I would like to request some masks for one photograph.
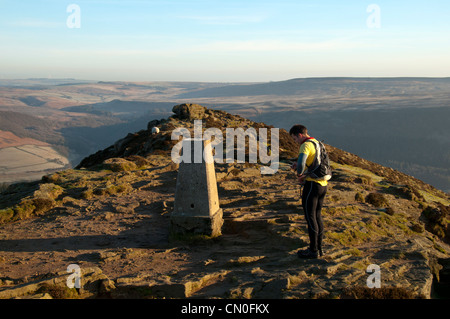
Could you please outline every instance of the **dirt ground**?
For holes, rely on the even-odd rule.
[[[429,266],[429,261],[422,252],[426,251],[446,257],[450,248],[440,242],[441,252],[437,251],[430,236],[406,230],[421,213],[417,203],[386,194],[393,208],[404,211],[393,218],[368,204],[355,201],[355,193],[367,193],[384,189],[374,184],[348,182],[357,175],[343,165],[335,164],[337,181],[330,185],[323,213],[325,224],[324,257],[316,260],[300,260],[295,252],[308,246],[307,228],[299,202],[300,188],[290,171],[288,163],[282,163],[277,174],[261,176],[259,168],[242,165],[216,165],[219,197],[224,216],[222,236],[216,238],[177,236],[169,235],[170,215],[173,207],[177,170],[166,156],[150,156],[147,168],[129,171],[113,172],[106,170],[71,170],[55,174],[51,180],[65,189],[54,208],[39,216],[6,224],[0,227],[0,292],[15,297],[33,297],[37,292],[20,295],[18,288],[65,274],[69,264],[77,264],[82,270],[97,268],[108,281],[107,297],[118,298],[338,298],[347,287],[366,286],[367,266],[374,263],[383,264],[385,285],[389,287],[401,287],[416,295],[429,295],[433,278]],[[109,193],[104,191],[118,185],[126,185],[121,192]],[[88,298],[99,296],[97,291],[82,296]],[[374,175],[366,170],[367,177]],[[411,222],[405,219],[407,213]],[[410,271],[411,276],[403,276]]]

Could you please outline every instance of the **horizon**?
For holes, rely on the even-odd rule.
[[[417,76],[406,77],[400,76],[392,76],[388,77],[382,76],[372,76],[374,77],[367,76],[363,77],[343,76],[324,76],[322,77],[297,77],[285,79],[282,79],[275,81],[270,80],[266,81],[204,81],[174,80],[127,80],[113,79],[109,80],[97,79],[68,78],[48,78],[44,77],[16,78],[0,78],[0,81],[43,81],[47,80],[52,81],[77,81],[88,82],[103,83],[101,82],[110,83],[108,82],[117,83],[153,83],[157,82],[168,83],[209,83],[238,84],[259,84],[281,82],[286,82],[296,80],[323,79],[357,79],[361,80],[364,79],[368,80],[377,79],[383,79],[412,80],[417,79],[422,80],[433,79],[446,80],[446,79],[450,80],[450,76],[435,77]]]
[[[450,77],[450,2],[441,0],[432,0],[425,3],[418,0],[380,1],[363,1],[351,0],[338,4],[328,0],[311,2],[287,0],[277,1],[243,1],[231,0],[226,2],[201,0],[182,1],[142,0],[126,1],[106,0],[86,1],[29,0],[19,1],[5,0],[0,2],[0,42],[2,46],[2,57],[0,61],[0,79],[50,78],[54,79],[71,78],[89,81],[166,82],[265,82],[299,78],[333,78],[337,77],[370,78]]]

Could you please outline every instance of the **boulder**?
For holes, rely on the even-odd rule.
[[[189,121],[202,119],[204,117],[206,108],[200,105],[196,104],[181,104],[173,107],[172,111],[176,114],[176,117],[181,120],[189,120]]]
[[[67,283],[68,276],[71,275],[66,271],[61,271],[53,275],[49,278],[32,281],[17,286],[9,287],[0,291],[0,299],[47,299],[52,298],[51,292],[57,293],[58,298],[66,299],[68,290]],[[76,291],[70,296],[74,298],[87,298],[97,296],[101,287],[104,290],[108,288],[112,289],[113,285],[105,274],[97,267],[81,268],[82,275],[81,280],[82,286],[77,293]]]

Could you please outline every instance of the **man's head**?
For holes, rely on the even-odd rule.
[[[294,140],[298,143],[301,144],[305,139],[309,137],[307,129],[305,126],[297,124],[298,125],[294,125],[290,130],[289,133]]]

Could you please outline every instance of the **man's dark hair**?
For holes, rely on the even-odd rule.
[[[307,128],[305,126],[301,125],[297,124],[299,125],[295,125],[290,129],[289,134],[295,136],[299,134],[303,134],[303,135],[308,133]]]

